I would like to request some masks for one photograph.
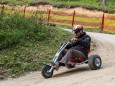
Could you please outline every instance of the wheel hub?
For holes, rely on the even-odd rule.
[[[101,62],[99,58],[98,57],[95,61],[95,64],[98,68],[100,66]]]

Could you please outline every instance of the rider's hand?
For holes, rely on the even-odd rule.
[[[71,41],[72,42],[74,43],[77,42],[78,39],[76,38],[72,38]]]

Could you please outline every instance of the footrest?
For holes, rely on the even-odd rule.
[[[43,62],[43,65],[52,66],[50,63]]]

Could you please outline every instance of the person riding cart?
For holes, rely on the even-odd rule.
[[[51,63],[57,71],[61,65],[62,66],[74,65],[76,63],[70,62],[70,59],[77,59],[85,61],[87,58],[88,60],[88,53],[90,49],[91,37],[90,36],[85,33],[87,32],[84,32],[84,29],[82,25],[75,25],[73,28],[73,32],[74,32],[76,36],[70,40],[71,42],[72,43],[68,45],[63,51],[60,55],[57,62],[52,61]]]
[[[88,64],[90,69],[92,70],[96,70],[101,68],[102,62],[101,58],[100,56],[96,54],[92,55],[89,56],[88,54],[90,50],[91,37],[84,32],[84,29],[82,25],[75,25],[73,28],[73,32],[74,32],[76,36],[69,41],[63,44],[62,45],[58,50],[53,59],[50,63],[48,63],[44,62],[44,66],[42,68],[41,73],[43,77],[47,79],[48,78],[52,77],[54,70],[58,70],[60,66],[64,66],[68,68],[75,68],[76,65],[87,64]]]

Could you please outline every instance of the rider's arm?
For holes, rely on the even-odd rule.
[[[78,39],[77,42],[79,44],[85,47],[86,47],[90,46],[91,38],[88,36],[87,36],[83,39]]]
[[[72,44],[68,44],[70,45],[67,45],[65,49],[70,49],[72,46]]]

